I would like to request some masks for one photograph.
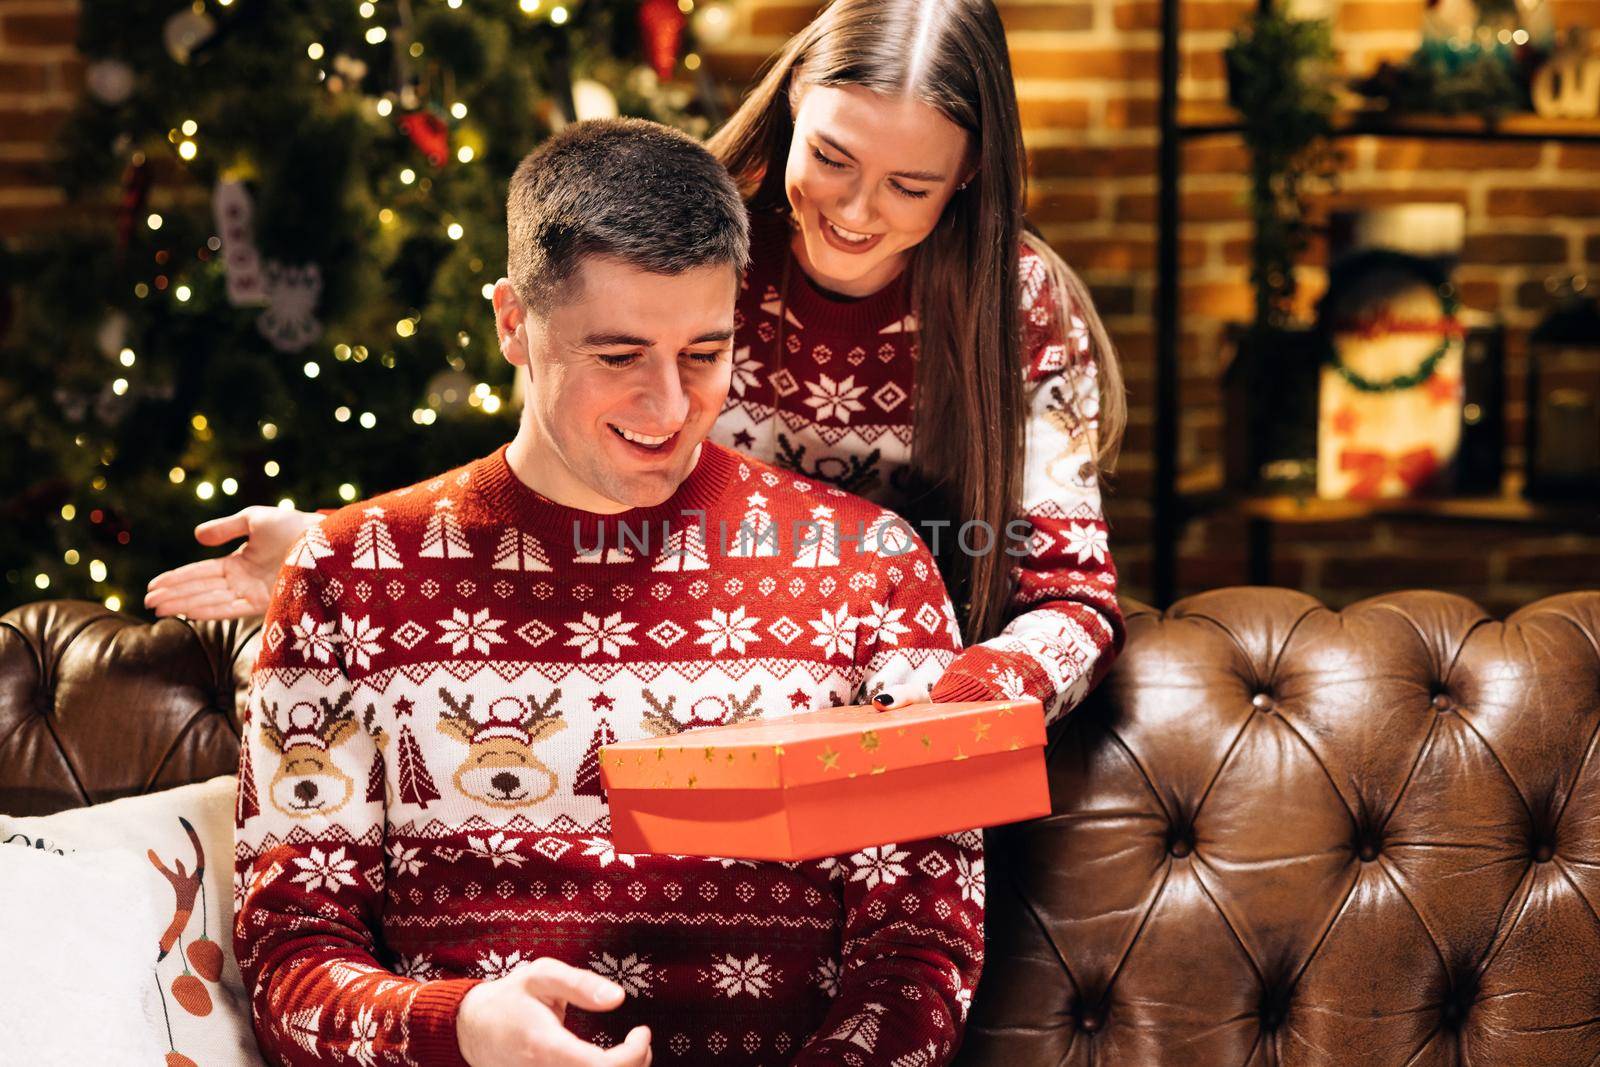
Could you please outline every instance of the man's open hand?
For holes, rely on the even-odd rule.
[[[652,1057],[648,1027],[634,1027],[622,1044],[606,1050],[578,1038],[563,1026],[568,1005],[590,1011],[611,1011],[621,1005],[626,994],[620,985],[593,973],[544,956],[497,979],[476,985],[462,1000],[457,1015],[457,1039],[463,1057],[474,1067],[649,1067]]]

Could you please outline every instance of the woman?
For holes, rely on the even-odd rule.
[[[712,439],[873,499],[910,517],[934,550],[960,613],[968,646],[931,691],[934,700],[1038,697],[1052,721],[1077,704],[1107,668],[1124,637],[1097,478],[1112,465],[1125,419],[1125,402],[1114,349],[1082,283],[1027,225],[1023,213],[1026,161],[1003,26],[991,0],[836,0],[782,49],[738,111],[709,143],[749,197],[753,261],[739,296],[732,390]],[[205,545],[249,538],[232,556],[186,565],[151,581],[145,604],[159,614],[228,617],[264,611],[272,579],[298,534],[319,516],[256,506],[196,529]],[[1032,525],[1031,538],[1014,539],[1019,516]],[[896,694],[896,705],[922,694]]]

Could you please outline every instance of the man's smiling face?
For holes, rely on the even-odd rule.
[[[504,355],[529,375],[520,441],[527,443],[514,465],[538,492],[562,504],[604,514],[667,501],[694,468],[701,445],[721,411],[729,388],[737,275],[731,264],[711,264],[668,275],[650,273],[609,255],[586,257],[553,308],[542,313],[525,309],[508,280],[498,282],[493,299]]]

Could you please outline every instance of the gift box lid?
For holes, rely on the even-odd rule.
[[[871,705],[830,708],[773,719],[759,719],[690,731],[672,736],[605,745],[597,754],[605,789],[786,789],[948,761],[956,761],[1045,744],[1043,709],[1036,699],[1015,700],[914,705],[886,712]]]

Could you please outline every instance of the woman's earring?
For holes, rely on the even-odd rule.
[[[965,190],[970,183],[970,179],[969,179],[962,182],[958,187],[958,191]]]

